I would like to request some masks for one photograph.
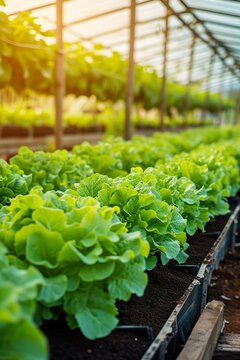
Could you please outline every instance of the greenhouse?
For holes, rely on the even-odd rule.
[[[240,68],[240,0],[204,0],[121,0],[54,0],[0,0],[0,283],[0,360],[201,360],[240,359]]]

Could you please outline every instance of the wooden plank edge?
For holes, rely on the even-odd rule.
[[[224,320],[224,303],[214,300],[208,303],[200,316],[187,341],[183,349],[177,358],[177,360],[211,360],[217,344],[219,336],[220,335]]]

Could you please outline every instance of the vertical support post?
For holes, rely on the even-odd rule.
[[[196,42],[196,37],[193,33],[192,38],[192,39],[190,51],[190,55],[188,67],[188,77],[187,81],[186,90],[184,98],[183,109],[183,116],[184,126],[187,127],[188,121],[188,116],[189,100],[190,90],[191,92],[192,78],[193,69],[194,59],[194,53]]]
[[[222,108],[223,91],[223,86],[225,78],[225,74],[226,74],[225,70],[225,66],[223,63],[222,68],[222,70],[220,78],[218,93],[219,93],[219,101],[217,115],[218,119],[217,120],[217,125],[219,125],[221,124],[223,120],[222,112],[223,106]]]
[[[162,79],[160,95],[160,128],[163,132],[164,128],[164,119],[166,111],[166,93],[167,73],[167,57],[169,30],[169,14],[170,12],[168,7],[166,6],[165,25],[164,33],[163,54],[163,60]],[[169,1],[167,0],[166,5],[168,5]]]
[[[63,38],[63,0],[56,0],[56,48],[55,71],[55,147],[58,149],[62,148],[63,124],[62,118],[63,116],[63,104],[65,88],[64,63]]]
[[[203,120],[206,119],[206,114],[209,106],[210,94],[211,81],[213,70],[214,61],[215,57],[215,53],[213,52],[210,58],[209,67],[208,75],[207,76],[207,81],[206,94],[204,110],[203,115]]]
[[[131,137],[131,131],[132,133],[131,124],[131,120],[132,106],[134,94],[134,54],[135,38],[136,6],[136,0],[131,0],[130,13],[130,21],[129,44],[129,50],[128,65],[127,74],[126,89],[125,112],[125,121],[124,136],[125,140],[129,140]]]
[[[239,89],[237,94],[236,95],[236,107],[235,120],[235,124],[238,125],[240,124],[240,89]]]

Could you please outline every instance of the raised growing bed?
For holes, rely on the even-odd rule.
[[[20,126],[14,125],[3,125],[1,129],[1,136],[2,138],[17,137],[28,137],[29,135],[29,131],[27,127]]]
[[[192,285],[193,279],[192,275],[187,272],[183,269],[180,271],[174,267],[169,267],[157,266],[154,270],[149,273],[149,283],[144,296],[140,298],[133,296],[128,303],[118,302],[120,324],[121,329],[115,331],[110,335],[103,339],[91,341],[84,338],[78,330],[71,331],[67,326],[63,318],[57,321],[46,322],[42,328],[49,340],[50,345],[51,359],[98,359],[105,360],[116,358],[120,360],[131,359],[140,359],[158,333],[160,327],[162,327],[177,304],[179,299],[184,293],[187,288]]]
[[[189,258],[186,264],[177,266],[179,270],[184,269],[196,276],[196,280],[200,285],[195,292],[198,295],[191,294],[180,300],[177,306],[166,323],[157,336],[141,360],[160,359],[158,360],[174,359],[179,351],[182,344],[184,344],[206,302],[207,293],[207,289],[211,279],[214,269],[216,269],[226,253],[234,244],[240,210],[238,199],[232,202],[231,207],[232,212],[227,215],[218,217],[211,222],[206,227],[206,233],[200,234],[199,232],[189,239],[190,245]],[[201,241],[204,241],[204,246],[200,246]]]
[[[36,138],[41,137],[48,136],[54,134],[54,127],[52,126],[42,125],[30,127],[13,125],[2,125],[1,128],[0,135],[1,133],[1,138],[11,138],[38,137]],[[75,135],[73,134],[103,133],[105,130],[105,126],[101,125],[93,125],[87,128],[86,128],[74,126],[68,126],[64,128],[64,134]]]
[[[212,272],[218,265],[226,250],[231,247],[235,240],[235,235],[240,208],[236,201],[232,204],[232,213],[218,218],[207,225],[205,235],[199,232],[190,239],[190,257],[186,265],[176,266],[171,265],[163,267],[159,265],[149,273],[149,283],[144,296],[140,298],[133,296],[128,303],[118,302],[120,325],[112,334],[105,338],[92,341],[85,339],[78,330],[69,330],[64,318],[54,321],[49,321],[43,324],[42,329],[48,338],[50,346],[51,360],[62,359],[66,360],[91,359],[109,360],[115,358],[119,360],[138,359],[146,360],[155,359],[163,360],[168,359],[174,359],[181,346],[186,340],[199,316],[206,299],[206,291]],[[199,245],[203,240],[205,245],[201,247],[201,257]]]

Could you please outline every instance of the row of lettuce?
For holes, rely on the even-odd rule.
[[[142,296],[147,285],[147,271],[155,267],[158,258],[164,266],[170,259],[183,264],[187,258],[187,235],[193,235],[197,229],[203,230],[206,223],[215,216],[228,212],[227,198],[235,195],[240,188],[240,128],[229,128],[185,131],[179,135],[162,134],[149,138],[137,137],[128,142],[118,139],[93,145],[87,143],[74,147],[71,152],[60,150],[50,153],[40,151],[34,152],[24,146],[8,164],[2,160],[0,170],[0,197],[1,201],[0,222],[0,357],[7,359],[47,359],[47,341],[37,326],[46,320],[57,318],[63,312],[71,329],[78,327],[89,340],[108,335],[118,324],[116,300],[128,301],[132,294]]]
[[[124,106],[123,102],[119,102],[116,106],[105,103],[96,104],[90,109],[86,111],[81,109],[75,109],[73,105],[74,113],[71,113],[70,110],[63,114],[63,124],[65,132],[72,131],[90,132],[95,130],[102,131],[107,134],[123,134],[125,114]],[[43,110],[36,107],[30,108],[27,102],[20,101],[10,104],[0,105],[0,136],[5,137],[7,129],[8,136],[17,136],[15,129],[16,126],[21,128],[28,137],[38,133],[38,129],[45,128],[46,134],[54,134],[54,124],[55,120],[53,111],[49,108]],[[132,125],[133,129],[159,128],[159,115],[157,112],[151,113],[134,108],[132,116]],[[164,122],[165,128],[183,127],[184,121],[182,116],[165,116]],[[201,119],[195,115],[192,115],[188,117],[188,126],[194,126],[213,123],[213,119]]]

